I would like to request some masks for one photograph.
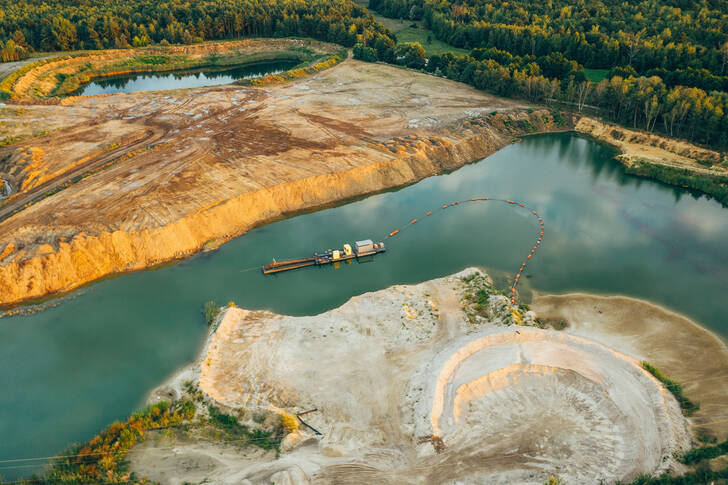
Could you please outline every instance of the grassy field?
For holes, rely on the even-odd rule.
[[[588,80],[592,82],[597,83],[604,79],[608,75],[608,70],[600,69],[590,69],[584,68],[584,72]]]
[[[469,50],[455,47],[441,41],[437,40],[432,32],[423,26],[421,21],[415,22],[410,20],[390,18],[382,16],[373,11],[370,11],[378,21],[395,34],[397,38],[397,43],[419,42],[425,49],[427,55],[441,55],[449,52],[455,55],[464,55],[469,54]],[[369,0],[356,0],[356,3],[368,8]],[[431,41],[428,43],[428,35]],[[413,27],[414,23],[418,27]]]
[[[467,55],[470,51],[466,49],[457,48],[436,39],[431,31],[419,25],[416,27],[408,27],[396,33],[397,43],[419,42],[424,48],[428,55],[441,55],[449,52],[455,55]],[[412,22],[406,22],[405,25],[412,25]]]
[[[395,34],[397,34],[402,31],[410,27],[412,21],[401,19],[397,19],[385,17],[375,14],[374,16],[377,21],[381,23]]]

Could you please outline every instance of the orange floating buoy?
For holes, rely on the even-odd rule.
[[[527,257],[527,259],[530,259],[532,255],[530,253]]]
[[[537,215],[537,212],[536,211],[532,211],[533,216],[534,215]]]
[[[488,197],[483,197],[481,200],[487,201],[488,199],[489,201]]]
[[[516,289],[515,291],[515,288],[512,288],[512,292],[515,293]]]
[[[540,234],[542,237],[544,234],[543,230]]]
[[[472,198],[471,201],[476,201],[479,199],[475,198]]]
[[[417,222],[417,219],[413,219],[411,222],[411,224],[413,224]]]
[[[428,216],[432,214],[432,212],[427,212],[426,215]]]
[[[388,235],[391,237],[399,233],[399,230],[396,230],[392,232]]]
[[[520,203],[517,203],[517,205],[521,207],[525,207],[524,204]]]
[[[445,209],[449,206],[446,205],[443,205],[442,208]]]
[[[515,202],[511,200],[507,200],[506,202],[510,204],[515,204]]]

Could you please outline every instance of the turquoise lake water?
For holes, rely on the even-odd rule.
[[[500,203],[465,204],[436,214],[387,241],[388,251],[367,263],[304,269],[272,276],[242,270],[269,262],[273,258],[300,256],[366,238],[379,239],[410,220],[451,201],[483,196],[520,200],[535,208],[546,222],[545,241],[529,265],[523,283],[540,291],[560,293],[574,291],[626,295],[646,299],[686,314],[725,338],[728,334],[728,211],[716,202],[681,189],[626,175],[608,147],[570,133],[531,136],[479,162],[446,175],[429,178],[415,185],[266,225],[227,243],[215,252],[201,254],[175,265],[101,281],[64,298],[63,304],[34,315],[0,319],[0,460],[52,455],[71,442],[87,440],[115,419],[122,419],[143,402],[147,392],[197,355],[208,331],[200,311],[205,301],[236,302],[239,306],[295,315],[317,314],[340,305],[352,296],[396,284],[415,283],[446,275],[474,265],[487,267],[503,287],[533,245],[538,223],[527,211]],[[0,475],[10,478],[36,470],[32,468],[10,468],[0,463]]]

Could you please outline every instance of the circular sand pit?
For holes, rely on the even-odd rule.
[[[516,330],[493,329],[489,334],[450,346],[439,354],[420,375],[422,392],[418,413],[427,415],[414,416],[418,431],[426,435],[426,427],[445,444],[445,454],[457,455],[464,463],[488,463],[492,481],[510,481],[541,483],[550,475],[558,475],[568,483],[596,483],[600,481],[628,480],[639,473],[653,472],[674,465],[673,453],[690,445],[686,423],[675,400],[633,359],[592,341],[559,332],[520,327]],[[468,482],[468,467],[464,465],[461,480]],[[484,480],[481,468],[471,479]]]

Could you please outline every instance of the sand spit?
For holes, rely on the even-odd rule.
[[[355,297],[339,308],[317,316],[293,317],[228,308],[206,346],[197,369],[200,389],[220,405],[248,411],[273,406],[295,412],[316,408],[320,411],[306,417],[324,436],[307,433],[288,441],[280,460],[271,454],[231,459],[235,451],[223,444],[176,441],[173,454],[142,444],[132,456],[132,471],[162,483],[176,484],[206,478],[216,483],[412,483],[543,483],[552,475],[571,483],[611,483],[666,469],[682,470],[673,457],[690,447],[689,425],[671,394],[639,366],[639,359],[618,345],[610,346],[582,334],[503,324],[505,296],[491,294],[489,318],[467,319],[464,276],[480,272],[472,268],[459,274],[413,286],[397,286]],[[221,459],[211,458],[217,445]],[[535,316],[531,313],[522,316],[529,322]]]

